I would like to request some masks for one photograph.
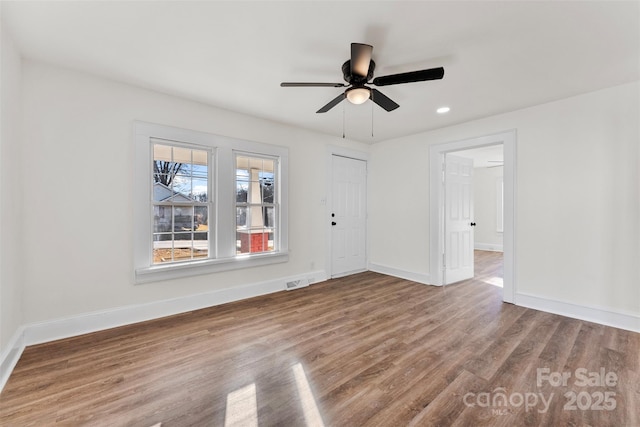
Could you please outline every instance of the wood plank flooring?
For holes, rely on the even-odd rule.
[[[407,426],[640,426],[640,334],[501,303],[501,288],[488,284],[501,281],[501,254],[477,251],[476,278],[441,289],[370,272],[337,279],[290,292],[283,292],[27,348],[0,396],[0,426],[151,426],[161,422],[163,426]],[[580,385],[581,367],[588,373],[613,372],[618,380],[604,385]],[[538,369],[548,369],[549,379],[570,373],[566,386],[545,380],[538,384]]]

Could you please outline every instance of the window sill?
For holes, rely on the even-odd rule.
[[[247,268],[272,264],[287,262],[289,258],[288,252],[270,253],[258,254],[221,259],[211,259],[186,263],[175,263],[135,269],[135,284],[175,279],[192,276]]]

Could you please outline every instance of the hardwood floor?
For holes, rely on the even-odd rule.
[[[476,426],[640,426],[640,334],[501,303],[501,288],[493,286],[501,276],[501,254],[477,252],[476,278],[440,289],[370,272],[333,280],[290,292],[283,292],[27,348],[0,397],[0,426],[94,425],[99,426],[200,426],[249,425],[272,426],[401,426],[405,425]],[[608,384],[580,386],[582,367],[588,373],[612,372]],[[566,385],[554,383],[564,372],[571,375]],[[545,379],[538,385],[538,370],[546,369]]]

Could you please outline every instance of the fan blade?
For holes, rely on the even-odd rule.
[[[369,45],[365,44],[355,43],[351,43],[351,75],[356,75],[365,78],[367,77],[371,60],[372,51],[373,47]]]
[[[338,104],[346,97],[344,93],[342,93],[339,95],[324,106],[315,113],[325,113]]]
[[[283,82],[279,85],[282,87],[345,87],[346,85],[342,83],[318,83],[296,82]]]
[[[371,83],[377,86],[382,86],[406,83],[417,82],[429,80],[433,80],[442,79],[444,75],[444,67],[439,67],[435,68],[417,71],[402,73],[391,75],[376,77]]]
[[[392,111],[398,108],[399,104],[396,103],[392,100],[376,89],[371,89],[371,100],[378,105],[387,111]]]

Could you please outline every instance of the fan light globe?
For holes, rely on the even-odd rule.
[[[370,90],[366,88],[352,88],[347,91],[346,94],[347,99],[353,104],[357,105],[362,104],[367,101],[370,97]]]

